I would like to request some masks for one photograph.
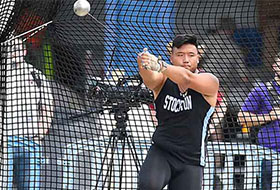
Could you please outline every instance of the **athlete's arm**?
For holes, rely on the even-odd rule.
[[[179,87],[181,92],[183,92],[190,88],[200,93],[206,97],[211,97],[210,104],[215,106],[217,94],[219,87],[219,82],[217,78],[213,75],[209,73],[203,73],[197,74],[199,73],[193,73],[190,71],[182,67],[170,65],[169,64],[163,72],[162,72],[166,77],[170,78],[173,82],[177,83]]]
[[[139,70],[139,72],[142,78],[145,85],[150,89],[155,92],[156,91],[158,91],[161,87],[164,81],[164,77],[162,73],[144,68],[143,63],[144,62],[149,62],[150,56],[145,53],[141,54],[143,55],[138,55],[137,61]],[[157,59],[156,56],[155,59]]]

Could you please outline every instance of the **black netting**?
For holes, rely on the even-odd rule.
[[[203,189],[215,190],[248,189],[276,189],[280,188],[279,179],[278,156],[280,135],[279,122],[280,66],[279,46],[280,4],[277,0],[191,0],[187,1],[171,0],[89,0],[91,7],[89,14],[85,16],[77,16],[73,10],[74,0],[0,0],[1,93],[1,152],[0,185],[1,189],[128,189],[137,189],[139,171],[152,143],[152,136],[158,124],[152,92],[145,85],[138,71],[137,56],[145,47],[151,53],[170,63],[169,57],[172,52],[171,43],[175,35],[185,33],[195,34],[199,40],[198,48],[200,55],[199,70],[212,73],[219,79],[220,87],[215,111],[209,123],[207,138],[207,154],[203,177]]]

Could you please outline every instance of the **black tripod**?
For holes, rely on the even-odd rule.
[[[120,160],[118,157],[118,161],[122,162],[117,166],[121,169],[118,171],[120,175],[119,176],[120,181],[118,181],[119,185],[118,190],[122,190],[122,179],[124,170],[125,152],[125,148],[127,144],[129,151],[132,156],[138,174],[140,167],[140,162],[137,156],[136,150],[132,135],[126,130],[128,116],[127,112],[129,111],[129,107],[125,103],[121,102],[123,103],[117,103],[119,104],[113,106],[111,113],[114,113],[114,117],[116,121],[116,128],[114,128],[111,132],[109,139],[108,144],[105,149],[105,154],[101,164],[101,166],[99,174],[97,177],[96,185],[95,189],[99,188],[98,187],[99,181],[102,176],[103,171],[106,159],[110,159],[109,160],[108,169],[105,175],[105,178],[103,182],[102,180],[102,189],[106,188],[105,187],[106,181],[108,184],[108,189],[110,189],[112,180],[113,173],[113,169],[115,165],[114,160],[114,155],[117,154],[116,151],[118,148],[118,142],[121,142],[121,155]],[[109,148],[111,151],[111,156],[112,157],[108,158]]]

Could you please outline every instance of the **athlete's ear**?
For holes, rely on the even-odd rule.
[[[173,66],[173,61],[171,60],[173,60],[171,55],[170,57],[170,62]]]

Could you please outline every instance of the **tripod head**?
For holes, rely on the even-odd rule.
[[[114,113],[114,118],[116,121],[116,128],[113,129],[112,132],[111,136],[117,137],[118,139],[122,140],[127,136],[127,132],[126,127],[127,127],[128,115],[129,107],[122,106],[122,104],[117,105],[119,106],[113,106],[112,111],[111,109],[110,113]]]

